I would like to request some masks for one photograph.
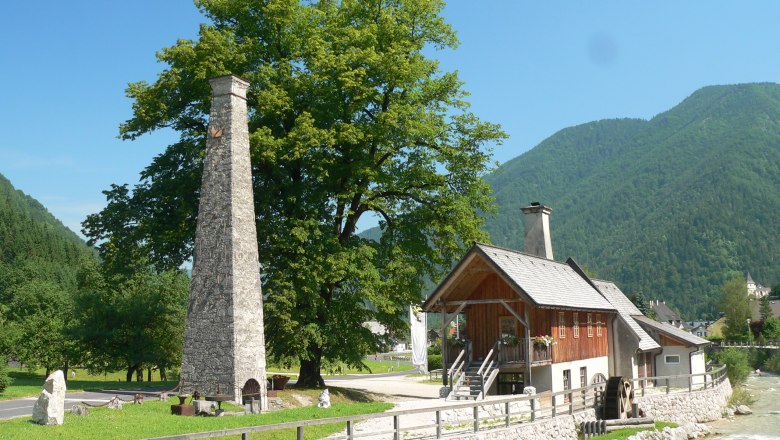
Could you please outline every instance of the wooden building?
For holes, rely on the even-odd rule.
[[[452,378],[444,378],[445,386],[451,386],[451,397],[465,397],[480,398],[487,394],[509,394],[522,392],[524,387],[531,385],[540,391],[577,388],[591,383],[593,377],[606,377],[609,373],[610,327],[617,311],[600,293],[595,285],[572,259],[564,263],[533,255],[478,243],[470,248],[465,256],[422,306],[425,311],[442,313],[444,326],[459,314],[464,312],[468,326],[468,342],[454,350],[443,347],[445,365],[457,367]]]

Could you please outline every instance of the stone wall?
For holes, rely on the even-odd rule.
[[[690,393],[672,394],[660,394],[635,398],[639,407],[649,418],[677,423],[694,422],[702,423],[716,420],[721,418],[723,409],[732,393],[732,389],[729,380],[725,379],[721,384],[714,388]]]
[[[690,393],[668,394],[639,397],[635,400],[648,417],[657,420],[691,425],[679,433],[675,430],[673,435],[683,435],[695,431],[699,437],[702,433],[701,425],[693,425],[689,422],[701,423],[719,419],[733,390],[727,379],[715,388]],[[531,440],[576,440],[579,427],[582,422],[596,420],[595,410],[590,409],[570,415],[566,414],[550,419],[513,425],[509,428],[492,429],[470,434],[459,433],[456,438],[471,440],[508,439]],[[460,426],[467,423],[472,423],[473,409],[442,410],[442,419],[447,427]],[[517,423],[517,418],[530,420],[530,405],[528,401],[510,403],[513,423]],[[503,414],[504,404],[484,405],[479,410],[480,419],[499,417]],[[663,432],[659,432],[659,437],[646,436],[641,438],[663,438]],[[495,424],[502,424],[502,420],[496,419]]]
[[[458,439],[473,440],[490,440],[494,439],[499,440],[513,439],[524,440],[578,440],[577,431],[581,422],[595,420],[595,411],[591,409],[571,415],[563,415],[550,419],[534,422],[530,422],[512,426],[510,428],[496,429],[469,434],[460,433],[457,437]]]

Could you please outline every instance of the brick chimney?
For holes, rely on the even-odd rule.
[[[533,202],[528,206],[521,209],[524,215],[523,220],[525,230],[524,245],[524,252],[530,254],[551,260],[553,259],[549,219],[552,211],[552,209],[543,205],[538,202]]]

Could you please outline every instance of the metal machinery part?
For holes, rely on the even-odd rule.
[[[632,382],[628,379],[621,376],[609,378],[604,392],[603,405],[603,419],[622,419],[627,418],[631,415],[634,396]]]

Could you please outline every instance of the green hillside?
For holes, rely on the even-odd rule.
[[[76,273],[79,261],[84,256],[93,256],[92,251],[82,240],[48,212],[44,206],[31,197],[15,189],[5,177],[0,174],[0,299],[8,300],[3,293],[10,286],[16,286],[36,280],[49,281],[68,290],[76,289]]]
[[[780,282],[780,266],[774,262],[780,255],[780,223],[773,218],[780,209],[780,84],[747,84],[728,86],[712,86],[701,89],[670,110],[648,121],[631,119],[599,121],[561,130],[528,152],[504,164],[489,177],[500,211],[486,224],[493,243],[522,250],[523,230],[519,208],[537,200],[553,208],[552,235],[556,260],[565,260],[569,255],[602,278],[615,280],[627,293],[641,291],[649,298],[665,299],[680,310],[685,318],[715,316],[721,287],[725,280],[748,269],[757,281],[770,286]]]

